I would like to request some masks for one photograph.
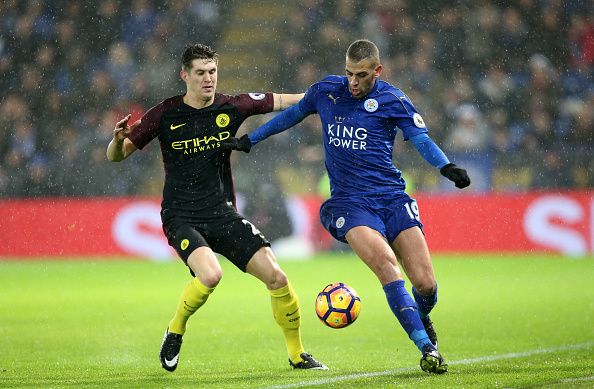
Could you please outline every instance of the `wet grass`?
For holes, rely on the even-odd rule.
[[[179,294],[190,277],[181,262],[155,263],[140,261],[89,260],[0,261],[0,388],[274,388],[311,387],[371,388],[394,387],[559,388],[594,387],[594,259],[566,259],[555,256],[525,255],[433,256],[439,287],[439,302],[432,316],[439,338],[441,351],[450,364],[450,372],[443,376],[427,375],[418,368],[419,353],[390,312],[379,284],[369,270],[350,254],[327,254],[302,262],[281,262],[301,300],[303,344],[310,353],[331,367],[331,371],[293,371],[289,367],[282,335],[272,317],[268,294],[263,286],[222,259],[224,278],[205,306],[191,319],[177,370],[171,374],[161,368],[157,356],[164,331],[176,307]],[[346,329],[334,330],[323,326],[315,316],[314,301],[317,294],[329,282],[345,282],[357,289],[363,304],[358,322]]]

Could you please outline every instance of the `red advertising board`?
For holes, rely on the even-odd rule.
[[[594,252],[594,192],[567,191],[569,192],[539,192],[504,194],[491,194],[460,196],[446,196],[442,195],[422,196],[417,197],[421,211],[421,219],[424,223],[427,242],[432,251],[448,251],[461,252],[474,251],[507,252],[549,251],[562,253],[568,255],[585,255]]]
[[[594,192],[587,191],[451,195],[441,194],[415,194],[431,252],[557,252],[569,255],[588,255],[594,252]],[[0,200],[0,258],[60,256],[77,257],[101,256],[110,257],[133,256],[157,259],[174,257],[175,253],[168,245],[161,228],[160,215],[160,198],[115,197],[70,199],[64,198],[9,200]],[[328,247],[329,236],[321,227],[317,217],[322,200],[314,196],[298,196],[288,199],[296,237],[307,242],[315,249]]]

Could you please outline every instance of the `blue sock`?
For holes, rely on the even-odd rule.
[[[414,287],[412,288],[412,292],[419,311],[419,315],[422,320],[425,320],[431,311],[437,303],[437,282],[435,285],[435,291],[433,295],[429,296],[423,296],[418,293]]]
[[[418,313],[418,309],[414,301],[404,286],[405,281],[401,280],[392,282],[384,286],[383,289],[386,295],[390,308],[399,321],[401,325],[408,335],[410,339],[414,342],[418,349],[422,351],[424,344],[431,344]]]

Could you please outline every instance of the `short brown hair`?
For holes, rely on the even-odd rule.
[[[363,38],[352,43],[349,47],[346,54],[346,59],[356,63],[360,62],[367,59],[371,60],[376,66],[379,65],[379,51],[376,45],[372,42]]]
[[[183,52],[181,60],[182,68],[185,71],[189,71],[193,66],[193,60],[198,59],[202,59],[206,61],[211,61],[218,62],[218,53],[209,46],[201,44],[193,44],[186,46],[185,51]]]

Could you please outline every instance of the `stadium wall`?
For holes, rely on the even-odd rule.
[[[594,254],[594,191],[567,191],[559,192],[498,193],[461,195],[419,193],[415,195],[420,207],[420,213],[429,246],[433,253],[476,252],[552,252],[572,256],[584,256]],[[0,259],[48,257],[102,257],[109,258],[136,257],[157,260],[168,260],[176,256],[163,235],[160,219],[160,199],[132,197],[56,198],[10,199],[0,201]],[[272,243],[278,256],[306,256],[316,252],[335,248],[335,242],[318,222],[318,209],[323,199],[316,196],[294,196],[286,199],[294,235]],[[241,211],[243,199],[239,197],[239,207]]]

